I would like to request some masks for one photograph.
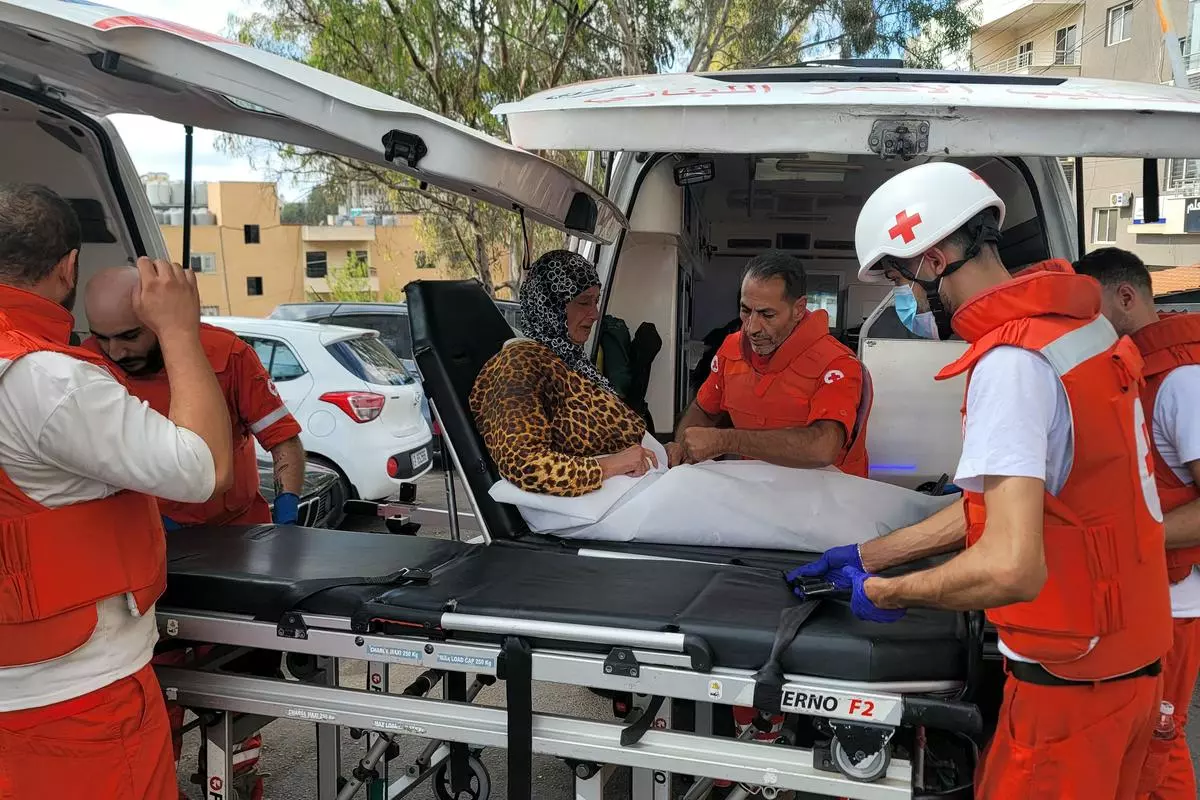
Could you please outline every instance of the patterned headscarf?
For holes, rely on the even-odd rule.
[[[568,304],[586,290],[600,284],[596,267],[579,254],[565,250],[553,250],[544,254],[529,267],[519,293],[523,334],[545,345],[555,352],[570,368],[611,392],[611,386],[586,355],[582,346],[572,341],[568,334],[566,310]]]

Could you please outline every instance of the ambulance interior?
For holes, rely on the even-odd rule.
[[[629,213],[630,226],[617,257],[604,313],[623,319],[632,331],[645,320],[653,323],[664,343],[651,368],[647,400],[657,436],[669,440],[675,422],[693,398],[705,371],[697,368],[712,351],[704,339],[737,319],[740,274],[751,257],[774,248],[797,256],[807,269],[808,306],[828,311],[832,333],[860,355],[871,373],[874,395],[868,435],[873,477],[912,487],[953,471],[959,448],[958,414],[962,399],[961,379],[934,384],[933,375],[965,348],[961,341],[934,342],[909,336],[890,305],[891,285],[859,282],[854,233],[858,210],[873,190],[897,172],[920,162],[886,161],[875,156],[799,153],[780,156],[711,155],[662,157],[644,170]],[[1051,257],[1051,249],[1039,212],[1037,182],[1020,159],[953,159],[980,173],[1007,203],[1001,257],[1014,269]],[[679,175],[708,178],[680,186]],[[860,332],[870,320],[861,349]]]
[[[126,263],[143,243],[129,239],[139,236],[131,205],[119,196],[127,186],[104,153],[121,144],[104,130],[104,125],[68,109],[54,110],[23,96],[25,90],[0,85],[0,138],[6,145],[0,149],[0,181],[16,183],[42,183],[69,201],[80,218],[83,234],[83,245],[80,251],[80,289],[95,272],[103,267]],[[76,334],[86,334],[88,328],[81,291],[77,297],[75,312]],[[141,187],[134,174],[131,185]]]

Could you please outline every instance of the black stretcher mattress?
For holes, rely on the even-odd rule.
[[[168,534],[169,582],[160,606],[199,611],[246,614],[272,621],[283,610],[402,623],[433,615],[452,604],[457,613],[635,629],[678,632],[700,636],[709,644],[720,667],[758,669],[768,659],[782,609],[797,603],[779,571],[727,565],[583,557],[569,553],[496,544],[481,546],[418,537],[272,526],[181,529]],[[955,613],[911,609],[899,623],[881,624],[858,621],[843,600],[826,599],[814,612],[786,653],[782,663],[788,673],[860,682],[964,680],[968,645],[964,617]],[[427,584],[388,585],[386,577],[407,568],[431,573]],[[313,591],[323,580],[340,578],[368,582]],[[489,640],[485,634],[450,634],[461,640]]]

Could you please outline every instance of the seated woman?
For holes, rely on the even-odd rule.
[[[519,293],[524,338],[512,339],[484,366],[471,392],[470,406],[478,428],[501,476],[524,491],[573,498],[598,490],[606,479],[618,475],[641,476],[658,463],[655,455],[640,445],[646,432],[644,421],[621,401],[582,349],[599,317],[600,282],[595,267],[582,256],[566,250],[553,250],[538,258],[528,270]]]

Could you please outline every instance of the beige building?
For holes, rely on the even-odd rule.
[[[1173,82],[1170,64],[1166,55],[1155,3],[1148,0],[1088,0],[1084,2],[1039,2],[1035,0],[980,0],[975,7],[977,28],[972,38],[970,57],[972,69],[983,72],[1109,79],[1165,83]],[[1084,160],[1083,179],[1088,249],[1114,245],[1136,252],[1152,269],[1200,264],[1200,159],[1177,159],[1160,161],[1160,222],[1141,219],[1142,163],[1138,160],[1091,158]],[[1200,35],[1193,35],[1192,26],[1200,24],[1196,0],[1163,0],[1181,44],[1192,87],[1200,87]],[[1063,161],[1069,181],[1073,181],[1073,159]],[[1194,203],[1195,209],[1189,218],[1187,208]]]
[[[190,263],[196,271],[205,314],[265,317],[280,303],[341,299],[390,301],[403,300],[403,287],[414,279],[451,277],[422,250],[414,215],[387,217],[388,225],[365,225],[362,217],[346,224],[310,226],[281,224],[280,203],[274,183],[223,182],[195,185]],[[171,182],[164,174],[142,176],[169,251],[176,260],[182,256],[182,182]],[[348,263],[357,269],[344,271]]]

